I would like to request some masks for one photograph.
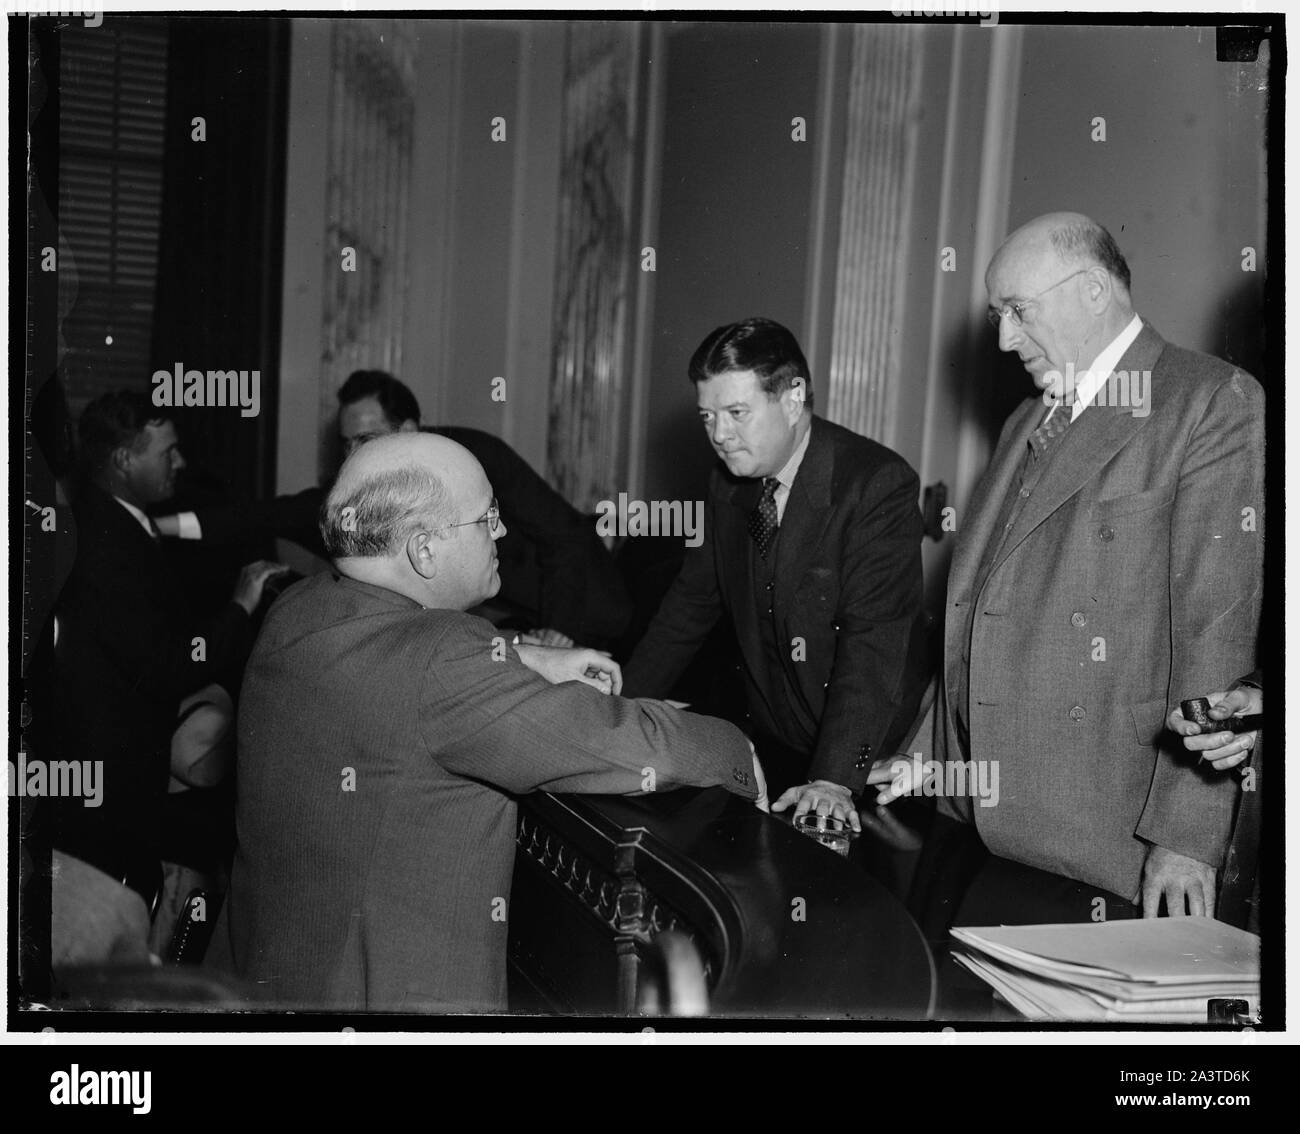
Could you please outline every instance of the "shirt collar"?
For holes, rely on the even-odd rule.
[[[1101,387],[1114,371],[1115,367],[1141,331],[1142,321],[1136,313],[1132,319],[1120,333],[1095,359],[1089,369],[1076,375],[1076,381],[1073,393],[1072,420],[1077,418],[1093,401]]]
[[[809,444],[812,430],[811,420],[809,428],[785,465],[778,474],[776,478],[783,487],[789,490],[792,486]]]
[[[156,530],[151,522],[144,512],[134,505],[114,495],[113,499],[125,509],[141,526],[152,539],[157,538]]]

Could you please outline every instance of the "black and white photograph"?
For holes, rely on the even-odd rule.
[[[117,10],[10,5],[10,602],[7,881],[10,1039],[56,1032],[326,1032],[649,1033],[926,1034],[997,1031],[1005,1042],[1057,1043],[1075,1032],[1203,1034],[1221,1045],[1285,1029],[1282,482],[1284,18],[1278,13],[906,11],[529,12]],[[1221,1098],[1233,1085],[1146,1079],[1140,1058],[1126,1090]],[[106,1103],[110,1085],[73,1066],[48,1102]]]

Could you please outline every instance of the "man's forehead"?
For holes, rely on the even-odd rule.
[[[146,422],[144,434],[147,445],[151,447],[168,447],[177,442],[178,438],[174,424],[170,421]]]
[[[763,393],[756,374],[750,370],[742,371],[734,370],[724,372],[697,384],[697,401],[700,406],[715,405],[729,405],[755,402]]]
[[[1036,242],[1027,242],[1019,246],[1007,247],[999,252],[990,266],[986,279],[986,285],[991,302],[1000,303],[1026,299],[1042,290],[1045,281],[1050,284],[1052,273],[1057,266],[1057,258],[1050,246]]]

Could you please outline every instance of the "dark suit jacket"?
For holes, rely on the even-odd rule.
[[[625,668],[625,690],[631,695],[665,695],[724,611],[735,627],[751,694],[765,700],[764,715],[789,722],[779,741],[809,755],[807,778],[833,781],[861,791],[870,767],[916,706],[924,683],[906,678],[908,658],[917,647],[922,585],[917,475],[901,457],[875,442],[815,416],[809,443],[787,501],[777,544],[773,604],[780,660],[816,733],[810,742],[788,718],[784,695],[770,682],[748,565],[751,542],[746,523],[761,493],[761,481],[733,479],[720,465],[712,473],[707,494],[702,545],[688,550],[683,568]],[[802,639],[802,660],[795,660],[796,639]]]
[[[631,602],[613,561],[596,534],[594,523],[583,517],[543,480],[510,446],[488,433],[474,429],[442,426],[423,430],[445,436],[467,448],[482,465],[493,488],[508,530],[497,546],[502,587],[500,597],[534,615],[538,626],[556,629],[579,641],[619,637],[631,613]],[[292,541],[327,559],[318,525],[319,510],[328,489],[314,486],[299,493],[234,508],[198,509],[204,539],[224,541],[252,528]]]
[[[582,683],[550,684],[522,664],[489,622],[460,612],[426,609],[394,592],[329,573],[296,583],[272,606],[250,661],[240,703],[237,820],[239,841],[229,896],[215,930],[208,962],[259,984],[278,1002],[348,1010],[493,1011],[506,1008],[505,961],[517,808],[508,794],[532,791],[623,793],[640,791],[651,767],[657,788],[720,784],[750,799],[755,795],[750,750],[741,732],[725,722],[677,711],[661,703],[604,696]]]
[[[162,800],[167,791],[171,737],[182,697],[215,680],[232,685],[250,645],[250,623],[243,609],[231,601],[215,618],[200,619],[188,608],[178,579],[168,567],[158,545],[116,500],[94,486],[82,493],[75,509],[78,542],[75,564],[55,606],[58,636],[49,665],[51,702],[47,731],[54,759],[104,761],[104,799],[99,807],[84,807],[80,798],[56,801],[54,845],[119,878],[131,873],[133,881],[157,871]]]
[[[1133,897],[1148,845],[1153,843],[1217,867],[1225,851],[1236,793],[1235,778],[1203,769],[1162,726],[1169,710],[1184,699],[1226,688],[1254,663],[1262,590],[1264,480],[1263,392],[1255,380],[1223,361],[1172,346],[1146,325],[1115,370],[1151,372],[1149,414],[1094,403],[1070,427],[999,551],[996,527],[1002,499],[1017,490],[1027,443],[1044,410],[1041,399],[1029,399],[1007,422],[987,472],[961,515],[949,582],[940,745],[947,758],[998,762],[1000,801],[992,807],[958,805],[995,854]],[[963,748],[955,714],[969,669],[969,748]],[[973,591],[985,556],[996,556],[981,591]]]

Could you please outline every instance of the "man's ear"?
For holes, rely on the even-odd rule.
[[[800,376],[791,379],[791,385],[788,390],[790,405],[794,413],[795,421],[801,415],[804,409],[806,399],[807,385],[806,379]]]
[[[1099,314],[1109,307],[1114,294],[1114,284],[1112,278],[1106,270],[1098,266],[1087,271],[1085,283],[1089,305],[1094,313]]]
[[[132,462],[133,453],[128,446],[120,446],[113,450],[110,456],[110,464],[114,472],[123,477],[127,475]]]
[[[419,431],[419,423],[413,419],[408,418],[402,422],[398,428],[398,432],[406,433]]]
[[[437,563],[434,545],[435,534],[427,531],[415,531],[408,537],[405,547],[408,560],[413,570],[424,579],[429,580],[433,579],[437,572]]]

